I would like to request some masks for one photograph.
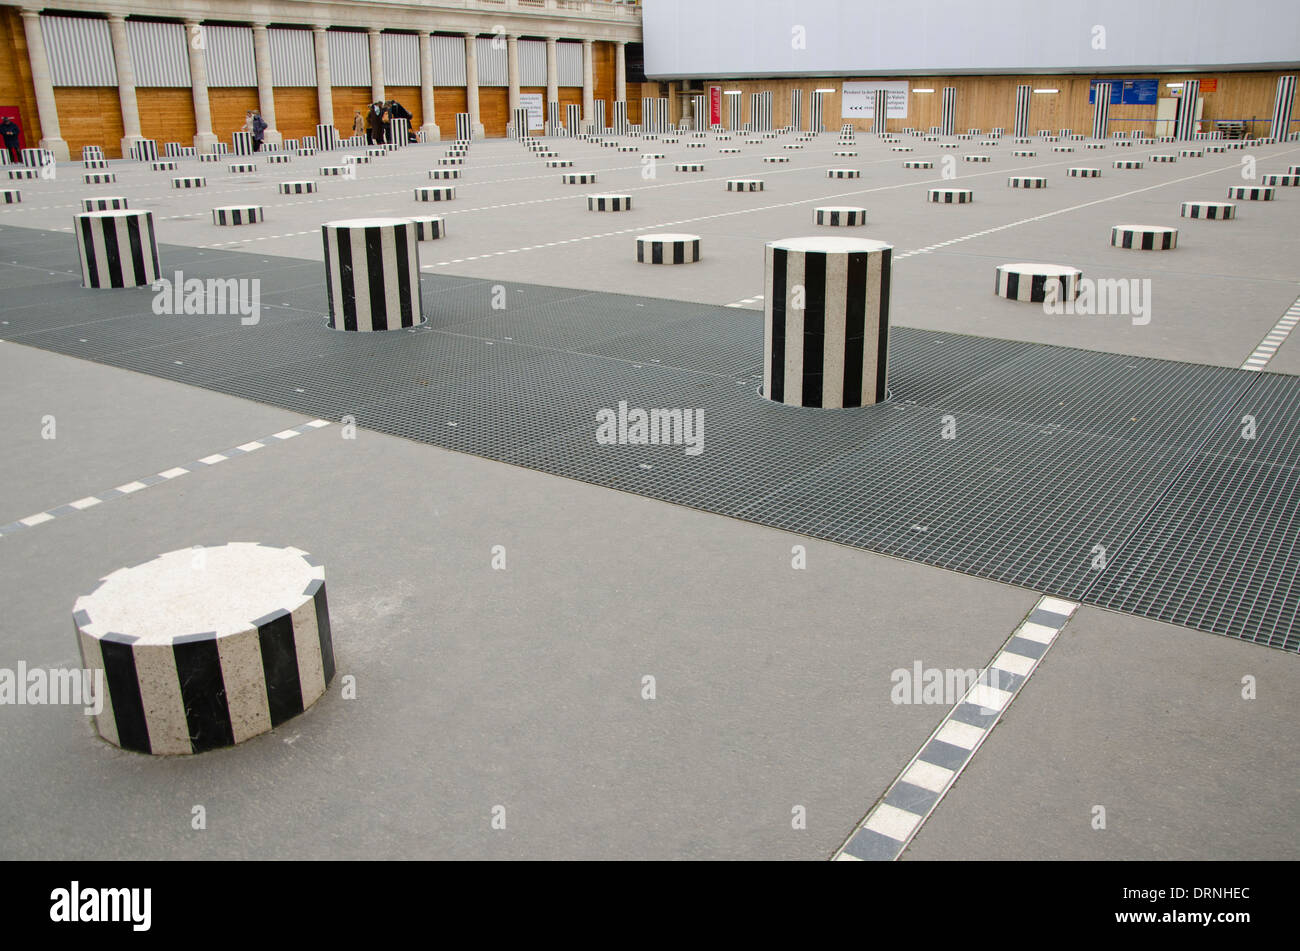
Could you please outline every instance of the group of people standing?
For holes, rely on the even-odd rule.
[[[367,144],[392,144],[392,119],[405,119],[409,122],[413,117],[412,113],[395,100],[375,101],[370,104],[364,117],[359,109],[354,114],[353,135],[366,135]],[[413,141],[415,137],[408,127],[408,138]]]
[[[253,150],[257,153],[261,149],[267,124],[257,111],[251,110],[246,113],[246,119],[241,131],[252,133]]]

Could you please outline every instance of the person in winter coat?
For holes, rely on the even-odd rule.
[[[3,141],[4,148],[8,151],[11,161],[16,163],[21,161],[20,140],[21,129],[10,116],[5,116],[0,122],[0,137]]]
[[[361,112],[355,110],[352,132],[354,136],[366,135],[366,124]]]

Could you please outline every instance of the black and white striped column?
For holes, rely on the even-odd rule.
[[[82,199],[82,212],[89,212],[111,210],[120,210],[129,208],[128,198],[119,196],[107,196],[103,197],[95,197]]]
[[[641,129],[643,133],[653,133],[657,131],[655,124],[656,119],[655,104],[655,98],[646,96],[641,98]]]
[[[791,90],[791,126],[794,132],[802,131],[802,123],[803,119],[802,108],[802,89],[796,88]]]
[[[596,99],[593,103],[593,109],[592,128],[598,134],[603,134],[606,128],[605,99]]]
[[[890,286],[892,246],[879,241],[830,237],[801,237],[767,243],[765,251],[765,324],[763,396],[773,401],[796,406],[843,408],[875,404],[886,398]]]
[[[397,148],[409,146],[410,130],[410,124],[408,119],[404,118],[392,118],[390,121],[390,135],[392,147]]]
[[[239,226],[259,223],[263,221],[263,208],[259,205],[243,205],[239,206],[223,206],[212,209],[213,223],[218,226]]]
[[[887,130],[888,91],[884,88],[875,90],[874,101],[874,114],[872,132],[878,135],[884,135]]]
[[[995,275],[995,295],[1012,300],[1031,302],[1045,302],[1050,288],[1055,300],[1063,302],[1078,298],[1081,273],[1079,269],[1062,265],[1034,263],[1012,263],[996,267]]]
[[[1094,85],[1094,110],[1092,128],[1092,139],[1103,139],[1108,137],[1109,108],[1111,103],[1112,87],[1111,82],[1099,82]]]
[[[416,226],[410,220],[398,218],[371,218],[333,221],[322,225],[329,306],[329,323],[332,328],[349,331],[380,331],[414,326],[422,322]]]
[[[770,132],[773,126],[772,109],[772,91],[763,91],[751,94],[751,131],[758,132]]]
[[[560,113],[560,103],[557,101],[546,103],[546,111],[545,134],[548,136],[557,136],[561,135],[562,124],[559,119]]]
[[[1296,96],[1297,77],[1293,75],[1285,75],[1278,78],[1270,135],[1279,142],[1286,141],[1291,131],[1291,125],[1294,103]]]
[[[316,136],[317,148],[323,151],[339,149],[339,137],[337,131],[332,125],[324,124],[317,124],[316,129]]]
[[[31,168],[38,168],[56,164],[53,151],[41,148],[23,148],[20,153],[22,165]]]
[[[614,105],[614,117],[613,130],[615,135],[626,135],[629,126],[626,100],[615,100]],[[570,111],[569,121],[571,125],[576,121],[573,111],[579,108],[572,105],[568,107]]]
[[[741,118],[741,95],[727,95],[728,105],[728,128],[733,131],[739,131],[742,125]]]
[[[693,263],[700,260],[700,236],[692,234],[676,234],[663,233],[642,235],[637,238],[637,262],[651,264],[676,264]]]
[[[820,133],[825,131],[823,123],[823,99],[824,93],[814,90],[810,97],[810,108],[809,131],[816,133]]]
[[[225,545],[179,549],[137,566],[114,571],[74,603],[73,616],[84,667],[102,673],[106,696],[95,726],[103,739],[123,749],[150,754],[191,754],[231,746],[272,730],[318,701],[334,677],[335,667],[323,566],[299,549],[240,542]]]
[[[251,132],[243,131],[236,131],[232,133],[232,146],[231,150],[234,155],[241,156],[251,155],[254,153],[253,144],[253,136]]]
[[[1112,228],[1110,244],[1116,248],[1143,250],[1164,250],[1175,249],[1177,245],[1178,230],[1173,227],[1141,225],[1117,225]]]
[[[76,214],[73,227],[77,240],[82,270],[83,286],[89,288],[118,288],[147,286],[159,279],[160,269],[152,212],[146,210],[108,210]]]
[[[132,144],[129,149],[130,156],[141,162],[148,161],[155,161],[158,157],[158,152],[156,140],[150,139],[139,139]]]
[[[1180,141],[1184,140],[1191,141],[1194,137],[1200,83],[1199,79],[1184,80],[1178,103],[1177,115],[1174,138]]]
[[[1013,127],[1013,138],[1022,139],[1029,137],[1030,119],[1030,106],[1032,99],[1032,86],[1026,84],[1016,86],[1016,100]]]
[[[1236,218],[1236,204],[1228,202],[1206,201],[1188,201],[1181,203],[1180,216],[1185,218],[1219,220],[1227,220]]]
[[[511,130],[513,139],[524,140],[528,138],[528,110],[525,108],[517,108],[512,111]]]
[[[472,126],[470,113],[455,113],[456,131],[456,140],[463,141],[469,142],[472,138]]]
[[[587,196],[587,206],[589,211],[604,212],[614,212],[631,210],[632,196],[625,194],[592,194]]]
[[[943,86],[942,104],[941,135],[953,135],[956,123],[955,117],[956,113],[956,87]]]

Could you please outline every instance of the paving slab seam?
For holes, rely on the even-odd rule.
[[[951,708],[934,731],[832,857],[832,861],[893,861],[898,859],[952,787],[1023,688],[1079,605],[1075,602],[1043,595],[1029,614],[1001,646],[977,680]]]
[[[330,425],[329,420],[315,419],[310,421],[202,458],[198,460],[132,481],[100,493],[82,498],[1,526],[0,537],[14,535],[33,527],[86,510],[99,504],[132,494],[153,485],[173,480],[187,474],[214,466],[236,456],[247,454],[270,445],[289,440],[307,432]]]

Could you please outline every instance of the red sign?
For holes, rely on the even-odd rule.
[[[710,115],[710,125],[718,125],[722,123],[722,90],[721,86],[709,86]]]

